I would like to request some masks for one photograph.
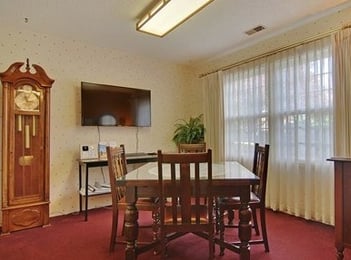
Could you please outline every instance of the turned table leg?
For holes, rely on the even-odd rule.
[[[250,247],[249,242],[251,238],[251,210],[248,204],[250,194],[249,196],[246,191],[245,194],[241,194],[241,206],[239,212],[239,238],[241,242],[240,247],[240,259],[243,260],[249,260],[250,258]]]
[[[336,249],[337,253],[336,254],[336,259],[338,260],[342,260],[344,259],[344,255],[343,251],[344,253],[344,247],[342,243],[341,245],[340,244],[336,245],[336,247],[337,251]]]
[[[125,212],[125,231],[124,229],[126,241],[127,243],[125,251],[125,255],[126,259],[130,260],[134,260],[137,259],[136,244],[137,239],[138,235],[138,212],[135,204],[137,199],[136,195],[135,188],[131,187],[127,187],[126,192],[126,198],[127,206]]]

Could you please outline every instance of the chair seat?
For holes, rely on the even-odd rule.
[[[191,210],[191,223],[195,223],[196,221],[196,211],[199,215],[199,223],[202,224],[208,223],[208,210],[206,205],[201,205],[196,209],[194,205]],[[165,224],[169,223],[169,224],[173,222],[172,209],[170,206],[166,206],[165,211]],[[181,222],[182,218],[181,217],[180,206],[179,208],[177,217],[177,221],[180,222]]]
[[[138,198],[136,202],[136,206],[139,210],[143,210],[143,207],[148,207],[149,209],[151,205],[152,206],[156,208],[158,207],[157,203],[157,199],[155,198],[150,197],[146,197],[144,198]],[[126,205],[125,197],[124,197],[119,200],[119,202],[118,207],[121,209],[125,209]]]
[[[236,196],[232,197],[223,197],[219,198],[219,203],[224,203],[228,205],[233,205],[240,204],[240,198],[239,196]],[[251,192],[250,195],[250,202],[248,203],[259,203],[260,201],[260,199],[255,193]]]
[[[142,198],[138,198],[137,202],[140,203],[155,203],[157,202],[157,198],[151,197],[140,197]]]

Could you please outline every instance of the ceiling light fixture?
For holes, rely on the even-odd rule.
[[[137,23],[136,28],[139,31],[162,37],[171,31],[179,25],[188,19],[193,15],[198,12],[203,8],[215,0],[159,0],[157,4],[150,9],[142,19]]]

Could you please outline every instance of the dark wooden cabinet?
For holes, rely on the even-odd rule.
[[[27,59],[27,63],[23,69],[24,62],[18,62],[11,65],[8,70],[0,74],[3,89],[2,120],[2,233],[7,233],[18,230],[40,226],[47,225],[49,221],[49,177],[50,171],[49,166],[50,148],[49,144],[50,136],[50,90],[54,80],[50,79],[45,72],[40,66],[33,64],[31,68]]]
[[[327,160],[334,162],[334,174],[335,196],[335,245],[337,252],[337,259],[344,259],[344,248],[351,248],[351,158],[346,158],[334,157]]]

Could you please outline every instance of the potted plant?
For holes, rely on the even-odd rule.
[[[203,143],[204,142],[204,138],[205,128],[203,122],[203,116],[201,113],[199,116],[195,117],[190,117],[188,121],[184,119],[179,120],[175,125],[176,128],[174,132],[173,138],[172,140],[178,145],[182,143],[191,144]]]

